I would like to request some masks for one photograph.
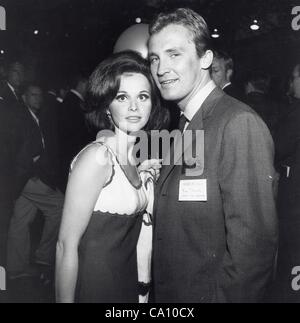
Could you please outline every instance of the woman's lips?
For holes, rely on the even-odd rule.
[[[135,116],[130,116],[132,117],[127,117],[126,119],[131,122],[139,122],[141,119],[141,117]]]

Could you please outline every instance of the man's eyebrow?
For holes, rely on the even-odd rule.
[[[158,55],[152,52],[151,51],[148,55],[149,57],[152,56],[156,56]]]
[[[174,48],[170,48],[165,51],[168,53],[176,52],[180,51],[180,52],[184,51],[184,48],[182,47],[172,47]]]
[[[183,52],[184,50],[184,48],[182,47],[173,47],[168,49],[167,49],[163,52],[170,53],[176,52],[180,51],[178,52]],[[151,52],[147,55],[150,57],[151,56],[159,56],[155,53]]]

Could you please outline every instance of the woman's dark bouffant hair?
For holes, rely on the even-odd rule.
[[[144,129],[145,131],[154,130],[158,130],[166,128],[169,120],[168,110],[161,106],[161,99],[157,88],[152,78],[148,62],[137,53],[133,51],[126,51],[114,54],[100,63],[92,74],[89,79],[86,102],[87,106],[86,118],[90,127],[97,131],[105,129],[115,130],[114,129],[113,125],[107,115],[107,109],[116,96],[120,86],[120,78],[123,73],[139,73],[145,76],[149,81],[151,89],[151,93],[152,109],[150,115],[149,120]]]

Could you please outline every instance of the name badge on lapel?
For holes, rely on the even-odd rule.
[[[207,201],[207,180],[205,179],[194,179],[192,180],[180,180],[179,185],[179,195],[178,200],[181,201]]]

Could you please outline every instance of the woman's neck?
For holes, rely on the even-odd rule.
[[[122,164],[125,163],[127,164],[128,162],[132,163],[133,159],[133,151],[134,145],[136,141],[136,136],[130,135],[117,128],[115,129],[116,147],[116,152]]]

